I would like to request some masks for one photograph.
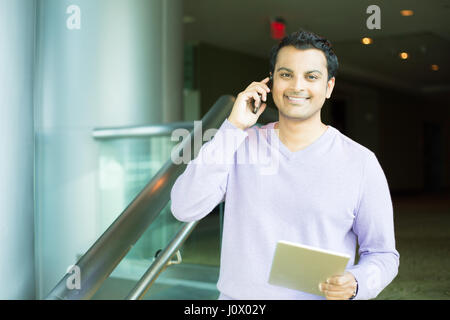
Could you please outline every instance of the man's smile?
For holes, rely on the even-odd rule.
[[[306,103],[310,100],[310,97],[304,96],[285,96],[289,102],[289,103],[297,105],[302,105]]]

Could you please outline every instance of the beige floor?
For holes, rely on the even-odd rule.
[[[378,297],[378,299],[439,299],[450,300],[450,195],[435,196],[420,195],[405,197],[393,197],[395,229],[396,233],[397,249],[400,254],[400,264],[398,276]]]

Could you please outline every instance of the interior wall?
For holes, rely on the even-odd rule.
[[[195,86],[199,89],[201,98],[201,116],[203,117],[221,95],[228,94],[236,96],[254,81],[261,81],[269,74],[269,60],[221,48],[205,43],[199,43],[196,48],[195,57]]]
[[[450,160],[449,140],[450,116],[449,100],[445,94],[425,96],[416,92],[412,93],[359,81],[353,77],[338,75],[331,99],[327,100],[322,110],[322,121],[332,125],[337,122],[333,118],[333,103],[338,99],[343,106],[339,112],[346,112],[343,116],[346,128],[342,133],[373,151],[376,155],[385,173],[392,192],[424,192],[424,122],[439,123],[443,132],[443,144],[444,164],[442,188],[448,190],[450,186],[450,174],[448,164]],[[268,59],[255,57],[221,48],[201,42],[196,48],[195,73],[196,85],[200,92],[202,117],[221,95],[227,93],[235,96],[252,82],[262,80],[268,72]]]
[[[381,112],[382,120],[380,123],[381,126],[382,154],[381,160],[385,166],[386,174],[389,178],[391,188],[398,192],[407,191],[422,191],[424,186],[423,169],[424,161],[422,139],[423,134],[421,114],[417,111],[421,104],[418,97],[409,97],[405,94],[384,90],[381,96]]]

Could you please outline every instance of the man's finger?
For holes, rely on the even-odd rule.
[[[270,93],[270,88],[263,82],[259,82],[261,83],[255,83],[250,85],[246,90],[249,90],[260,89],[262,93],[267,94],[269,91]]]
[[[353,281],[353,277],[348,274],[343,274],[345,275],[336,275],[329,278],[325,281],[329,284],[339,285],[343,285],[348,283],[352,283]]]
[[[334,291],[336,292],[330,291],[325,291],[325,295],[327,299],[343,299],[348,300],[353,294],[351,291],[347,290],[343,291]]]
[[[351,290],[351,286],[349,285],[342,285],[325,284],[321,284],[318,288],[322,291],[337,292]]]

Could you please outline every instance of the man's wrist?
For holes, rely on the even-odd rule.
[[[238,128],[242,130],[243,130],[247,129],[243,126],[239,124],[235,121],[229,117],[226,119],[233,125]]]

